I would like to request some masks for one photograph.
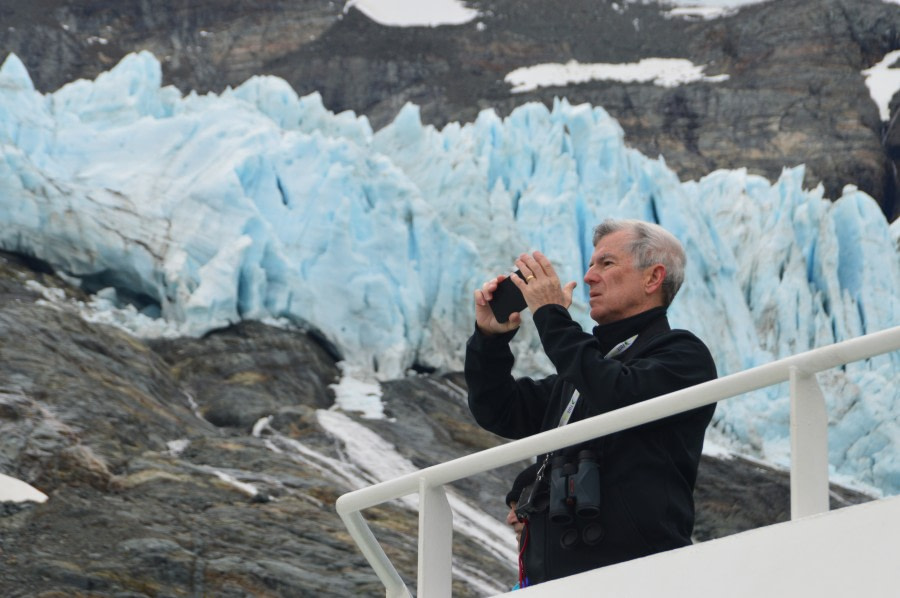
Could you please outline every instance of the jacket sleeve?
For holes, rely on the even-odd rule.
[[[506,438],[522,438],[541,431],[541,425],[550,397],[556,375],[537,381],[530,378],[514,379],[511,373],[515,359],[508,345],[515,333],[492,336],[483,335],[477,329],[467,342],[465,362],[465,374],[468,390],[468,402],[471,413],[479,425],[485,429]]]
[[[583,331],[578,323],[572,320],[567,310],[559,306],[547,305],[538,310],[534,318],[545,352],[555,366],[560,378],[573,384],[582,395],[579,408],[582,417],[591,417],[712,379],[716,377],[715,366],[708,349],[697,337],[687,331],[673,330],[656,337],[633,358],[624,363],[614,359],[605,358],[595,337]]]

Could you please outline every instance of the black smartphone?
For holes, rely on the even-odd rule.
[[[513,282],[510,277],[516,275],[520,278],[524,279],[521,272],[517,271],[502,281],[494,292],[493,297],[489,304],[498,322],[503,323],[507,322],[511,313],[522,311],[527,305],[523,295]]]

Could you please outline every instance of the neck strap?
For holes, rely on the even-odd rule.
[[[562,414],[557,427],[563,427],[568,423],[580,397],[579,391],[575,389],[569,402]],[[613,358],[624,353],[627,349],[631,347],[638,337],[636,334],[621,342],[612,348],[603,358],[608,359]],[[543,476],[550,459],[552,452],[546,454],[543,462],[536,475],[536,479],[540,480]]]
[[[561,427],[567,424],[575,408],[580,397],[579,391],[576,388],[567,406],[563,412],[557,427]],[[625,352],[637,339],[639,335],[634,335],[629,338],[621,342],[612,348],[603,358],[607,359],[613,358]]]

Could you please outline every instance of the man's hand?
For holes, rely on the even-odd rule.
[[[476,325],[483,334],[491,335],[504,333],[518,328],[521,323],[521,316],[519,312],[511,313],[507,322],[503,323],[498,322],[489,304],[497,287],[507,276],[501,275],[484,283],[481,288],[474,292],[476,319]],[[518,279],[518,276],[512,276],[513,279]]]
[[[540,252],[536,250],[532,255],[522,254],[515,263],[522,273],[524,280],[513,276],[513,282],[521,291],[532,313],[544,305],[551,304],[561,305],[567,309],[571,305],[573,291],[577,284],[574,280],[562,287],[558,277],[549,259]]]

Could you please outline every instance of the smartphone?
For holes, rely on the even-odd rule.
[[[503,323],[507,322],[511,313],[515,312],[519,312],[526,308],[527,304],[521,292],[511,279],[511,276],[518,276],[524,280],[524,277],[521,272],[517,271],[502,281],[494,292],[493,297],[489,304],[498,322]]]

